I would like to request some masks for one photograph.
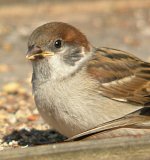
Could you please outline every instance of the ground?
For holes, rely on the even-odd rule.
[[[46,1],[33,0],[29,1],[7,0],[9,1],[0,0],[0,17],[1,21],[0,26],[0,98],[0,133],[1,143],[4,140],[10,144],[2,143],[0,149],[11,147],[18,147],[17,137],[20,140],[18,145],[29,145],[44,144],[47,139],[49,143],[51,143],[65,139],[61,136],[53,131],[47,129],[51,128],[44,123],[35,106],[33,99],[31,86],[30,82],[32,71],[31,65],[25,58],[27,50],[27,45],[28,37],[35,28],[45,23],[53,21],[60,21],[69,23],[80,29],[88,38],[93,45],[99,47],[112,47],[130,52],[146,61],[150,61],[150,17],[150,1],[146,0],[143,2],[139,0],[112,0],[106,1],[102,0],[98,1],[87,1],[89,0],[81,1],[62,1],[58,0],[54,2],[52,1]],[[40,141],[35,141],[35,137],[39,136]],[[40,138],[45,136],[45,140]],[[43,132],[40,130],[48,130]],[[51,134],[51,138],[47,136]],[[29,137],[33,137],[30,140]]]

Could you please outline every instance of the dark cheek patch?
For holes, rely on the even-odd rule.
[[[75,49],[71,51],[68,51],[68,53],[66,53],[63,57],[65,63],[69,65],[74,66],[76,62],[80,60],[83,56],[83,54],[82,54],[80,49]]]

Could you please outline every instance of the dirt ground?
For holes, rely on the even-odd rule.
[[[30,63],[25,58],[27,50],[27,45],[28,37],[35,28],[45,23],[53,21],[61,21],[69,23],[79,28],[88,38],[93,45],[99,47],[110,47],[128,51],[145,60],[150,62],[150,0],[146,0],[142,1],[138,0],[112,0],[106,1],[102,0],[96,1],[97,0],[73,1],[41,1],[33,0],[29,1],[5,0],[0,0],[0,76],[0,136],[2,144],[0,149],[11,147],[17,147],[19,138],[19,144],[24,146],[29,145],[45,144],[49,138],[49,143],[63,140],[64,137],[48,129],[49,128],[40,117],[33,101],[32,92],[30,82],[32,70]],[[39,136],[40,141],[36,142],[36,136]],[[3,143],[3,136],[4,138],[7,143]],[[47,131],[42,132],[41,130],[47,130]],[[51,134],[51,138],[47,136]],[[44,134],[45,139],[42,138]],[[29,137],[33,137],[30,140]],[[13,132],[14,130],[18,131]]]

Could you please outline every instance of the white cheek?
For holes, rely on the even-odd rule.
[[[66,77],[77,69],[78,65],[72,66],[68,66],[70,65],[65,64],[62,58],[62,57],[59,56],[61,55],[55,55],[49,59],[49,62],[51,70],[51,78],[57,80],[55,79],[60,79]]]
[[[62,52],[63,53],[56,54],[49,59],[49,62],[51,70],[51,79],[56,79],[54,80],[62,79],[69,76],[70,75],[76,72],[76,70],[82,66],[83,64],[84,66],[85,61],[88,61],[92,55],[92,52],[86,53],[85,55],[85,51],[83,47],[82,48],[82,52],[80,52],[84,55],[83,56],[80,60],[76,62],[74,66],[69,65],[64,62],[62,55],[64,55],[65,51],[64,49]]]

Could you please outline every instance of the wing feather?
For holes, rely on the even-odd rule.
[[[134,56],[129,53],[122,51],[114,49],[108,48],[99,48],[101,49],[97,49],[96,53],[93,57],[93,59],[89,61],[87,69],[89,74],[100,83],[99,91],[102,95],[118,101],[128,102],[145,105],[150,103],[150,63],[146,62],[145,62]]]

